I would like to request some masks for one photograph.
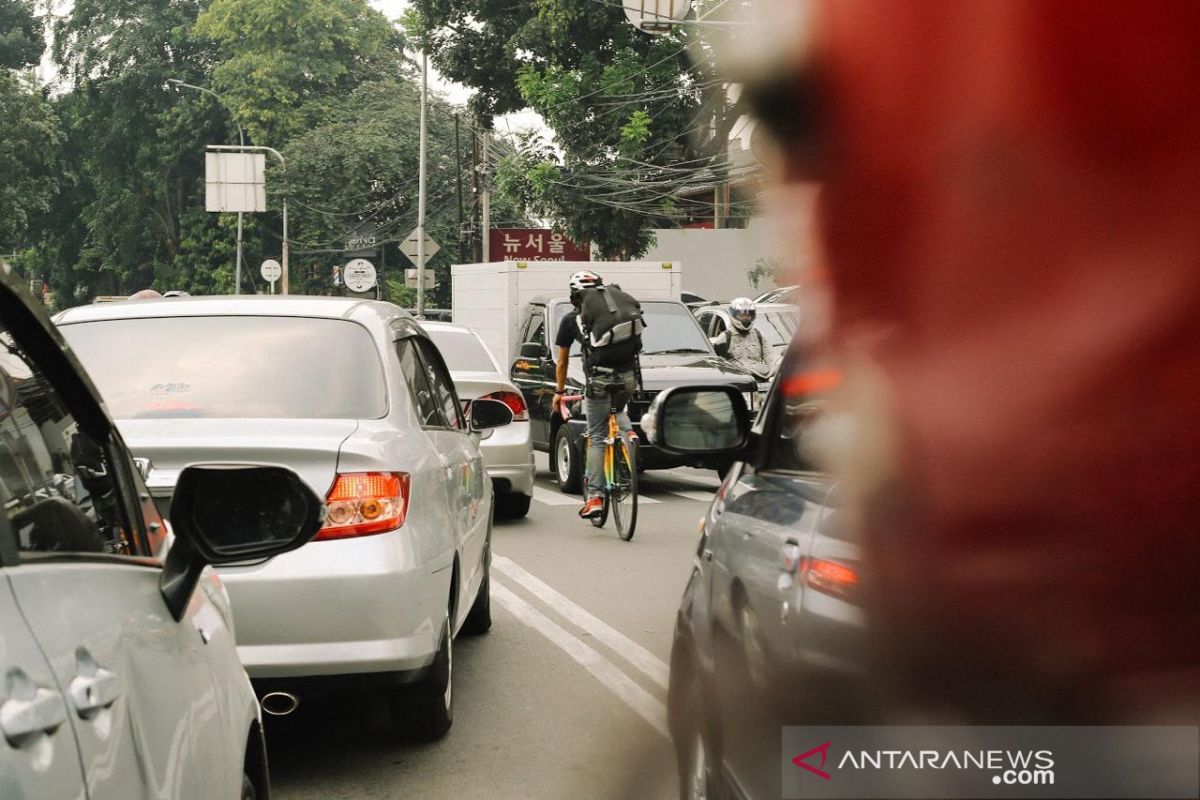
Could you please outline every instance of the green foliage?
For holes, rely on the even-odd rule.
[[[783,264],[781,260],[775,258],[759,257],[752,268],[747,272],[747,276],[752,286],[757,289],[764,278],[769,279],[774,283],[778,283],[783,270]]]
[[[25,0],[0,0],[0,68],[16,69],[36,65],[39,61],[44,48],[41,24],[34,15],[33,4]]]
[[[0,143],[0,247],[5,249],[25,244],[31,222],[49,211],[57,188],[56,174],[58,149],[62,141],[62,132],[50,106],[31,83],[0,69]]]
[[[280,143],[329,118],[328,101],[348,92],[368,78],[401,72],[403,39],[382,14],[370,8],[364,0],[214,0],[196,21],[195,32],[218,45],[221,60],[212,68],[213,87],[226,96],[254,142]]]
[[[518,5],[504,0],[416,0],[435,63],[446,76],[479,90],[471,105],[482,116],[530,108],[540,113],[554,132],[555,147],[527,139],[516,144],[522,154],[501,164],[498,186],[527,204],[531,213],[551,219],[576,236],[587,236],[608,258],[632,258],[644,253],[652,241],[648,229],[687,221],[674,190],[723,151],[735,114],[723,84],[707,66],[690,63],[685,32],[653,38],[629,25],[619,4],[582,0],[542,0]]]

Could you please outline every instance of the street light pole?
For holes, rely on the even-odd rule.
[[[243,212],[239,211],[237,215],[237,228],[235,274],[235,296],[241,293],[242,244],[243,240]],[[216,92],[207,88],[191,84],[172,78],[167,81],[179,87],[183,87],[211,95],[223,106],[225,105],[222,97]],[[226,107],[229,111],[238,130],[239,146],[245,147],[243,130],[235,114]]]
[[[282,216],[283,231],[282,236],[282,257],[281,294],[285,295],[289,294],[288,239],[288,214],[287,199],[285,194],[283,201]],[[272,147],[257,145],[209,145],[208,150],[225,151],[258,151],[267,152],[278,158],[286,173],[286,163],[280,152]]]
[[[425,308],[425,255],[426,189],[427,115],[428,72],[427,65],[427,53],[422,50],[422,78],[420,108],[418,197],[417,246],[417,316],[423,316]]]

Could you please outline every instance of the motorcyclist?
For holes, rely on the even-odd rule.
[[[765,380],[774,374],[780,359],[773,346],[767,343],[761,332],[754,325],[757,314],[757,307],[754,301],[746,297],[738,297],[731,301],[728,308],[731,327],[711,340],[719,351],[761,380]]]
[[[597,352],[590,346],[580,320],[584,292],[604,286],[602,277],[589,269],[573,273],[569,280],[570,296],[573,309],[563,317],[554,340],[557,349],[556,372],[556,388],[551,407],[558,410],[565,390],[571,346],[578,342],[581,348],[585,376],[584,407],[587,420],[589,443],[586,458],[585,481],[585,504],[579,512],[581,518],[588,519],[599,516],[603,507],[603,463],[604,441],[607,435],[607,417],[614,404],[624,409],[637,386],[636,369],[637,350],[619,354],[614,363],[596,364],[597,360],[612,361],[598,358]],[[626,411],[617,414],[622,431],[631,432],[632,426]],[[610,387],[618,387],[614,395]]]

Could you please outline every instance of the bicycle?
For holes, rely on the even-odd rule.
[[[608,413],[608,432],[605,441],[603,503],[600,516],[591,518],[592,525],[602,528],[606,523],[611,510],[618,534],[623,541],[631,541],[636,528],[638,499],[637,478],[637,457],[636,438],[621,430],[617,415],[623,410],[614,404]],[[582,400],[584,395],[562,396],[560,411],[564,422],[572,417],[566,403]],[[585,453],[589,443],[585,433]]]

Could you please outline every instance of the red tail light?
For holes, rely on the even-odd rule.
[[[813,558],[805,560],[802,567],[805,581],[808,586],[820,592],[851,601],[857,596],[859,576],[856,570],[844,564],[822,559]]]
[[[391,473],[370,472],[339,474],[326,497],[326,521],[313,541],[341,539],[383,533],[403,526],[409,505],[410,493],[410,476],[406,473]]]
[[[502,390],[482,396],[478,399],[484,399],[500,401],[507,405],[512,412],[515,421],[528,421],[529,418],[526,404],[522,395],[518,392],[514,392]]]

